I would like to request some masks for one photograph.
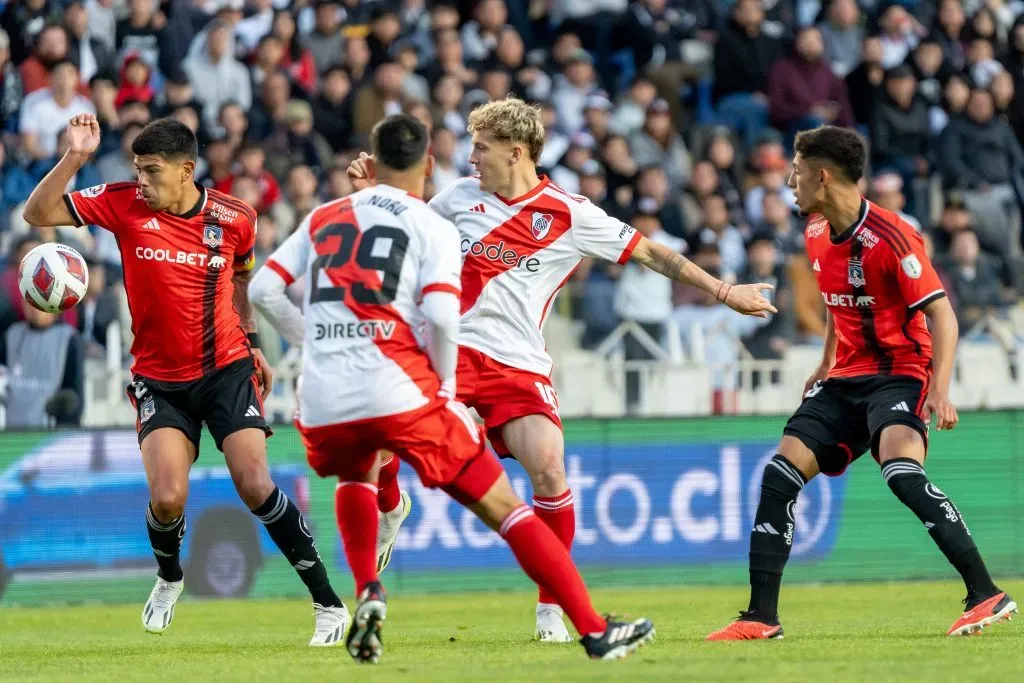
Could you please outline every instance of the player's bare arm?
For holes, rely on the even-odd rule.
[[[673,280],[697,287],[716,296],[717,300],[738,312],[756,317],[765,318],[770,314],[778,311],[762,293],[763,290],[772,290],[773,286],[766,283],[759,283],[740,285],[731,285],[712,276],[681,254],[663,245],[642,237],[631,255],[631,260],[637,261],[648,268]]]
[[[822,361],[805,383],[804,388],[804,394],[811,390],[815,383],[824,380],[835,363],[837,348],[837,338],[834,321],[830,312],[826,310],[826,329]]]
[[[236,270],[233,275],[232,282],[234,289],[232,298],[233,306],[239,315],[243,329],[249,335],[255,334],[256,328],[255,310],[249,296],[249,284],[252,279],[252,270]],[[257,369],[258,377],[263,398],[268,396],[272,387],[273,373],[263,354],[261,349],[254,347],[252,350]]]
[[[958,412],[949,398],[949,388],[958,337],[958,325],[955,314],[948,298],[942,297],[930,303],[922,309],[928,320],[933,342],[933,378],[925,404],[923,417],[927,425],[932,415],[936,415],[936,425],[938,430],[953,429],[958,422]]]
[[[59,226],[78,225],[63,199],[67,186],[96,150],[100,142],[100,128],[96,116],[91,114],[81,114],[72,118],[69,123],[68,134],[69,146],[68,150],[58,163],[42,180],[32,192],[24,207],[23,216],[26,222],[35,226]]]

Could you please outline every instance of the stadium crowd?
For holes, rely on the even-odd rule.
[[[0,252],[0,336],[29,340],[54,322],[27,318],[16,282],[20,258],[41,241],[62,240],[86,253],[91,275],[88,298],[59,321],[73,327],[66,366],[81,372],[81,357],[102,355],[109,322],[128,319],[116,241],[100,228],[39,231],[23,222],[20,206],[65,148],[63,129],[75,113],[95,113],[102,123],[102,148],[68,189],[133,178],[133,136],[154,117],[172,116],[196,130],[201,142],[200,181],[249,202],[260,213],[257,253],[261,262],[316,204],[352,191],[345,170],[380,117],[405,110],[431,126],[436,168],[427,194],[470,172],[466,117],[475,105],[513,93],[541,106],[548,134],[540,164],[563,189],[584,195],[650,237],[681,251],[712,273],[737,282],[773,281],[779,314],[766,321],[737,316],[711,298],[677,287],[638,266],[586,262],[574,275],[562,310],[580,322],[582,346],[595,347],[624,320],[634,321],[660,342],[668,329],[680,330],[685,345],[702,333],[710,353],[735,354],[736,338],[754,358],[779,358],[793,343],[815,343],[825,332],[824,306],[803,249],[802,226],[786,184],[794,132],[827,122],[859,127],[871,144],[871,175],[862,183],[865,195],[920,227],[953,301],[964,332],[979,328],[1013,346],[1004,318],[1024,290],[1021,210],[1024,186],[1024,3],[1014,0],[716,0],[164,0],[7,0],[0,11]],[[44,344],[1,344],[9,369]],[[626,343],[627,358],[651,357],[644,344]],[[52,380],[65,391],[81,383],[55,374]],[[283,349],[265,341],[266,356],[273,363]]]

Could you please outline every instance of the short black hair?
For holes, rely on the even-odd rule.
[[[385,167],[398,171],[408,170],[422,161],[427,150],[429,139],[428,131],[421,121],[408,114],[397,114],[387,117],[373,127],[370,137],[371,148],[377,162]]]
[[[74,67],[77,71],[78,67],[75,63],[68,59],[60,59],[52,64],[49,68],[49,73],[52,74],[61,67],[65,66],[69,66]]]
[[[131,149],[136,156],[155,155],[168,160],[180,161],[187,160],[195,161],[198,155],[198,144],[195,134],[184,124],[174,119],[168,118],[159,118],[146,125],[132,144]]]
[[[838,169],[847,181],[857,183],[864,175],[866,159],[866,142],[855,130],[836,126],[826,125],[814,129],[798,132],[794,145],[795,152],[805,159],[826,161]]]

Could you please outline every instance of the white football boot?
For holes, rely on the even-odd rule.
[[[157,576],[155,585],[144,607],[142,615],[142,622],[146,631],[155,634],[162,634],[169,626],[173,618],[175,605],[183,590],[183,580],[169,582]]]
[[[551,604],[538,603],[536,611],[536,629],[535,636],[540,642],[555,643],[568,643],[574,642],[563,621],[563,611],[561,607]]]
[[[403,490],[400,495],[400,504],[391,512],[379,514],[379,524],[376,548],[377,558],[377,572],[381,574],[391,561],[393,550],[402,524],[410,514],[412,506],[412,498]]]
[[[350,615],[344,603],[341,607],[325,607],[314,602],[315,618],[315,631],[309,643],[309,647],[331,647],[341,644],[345,633],[350,623]]]

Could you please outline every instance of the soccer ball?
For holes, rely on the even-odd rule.
[[[19,288],[24,299],[35,308],[48,313],[56,313],[70,309],[80,302],[86,292],[88,284],[88,269],[82,256],[74,249],[63,244],[45,243],[31,250],[21,262],[19,272]]]

